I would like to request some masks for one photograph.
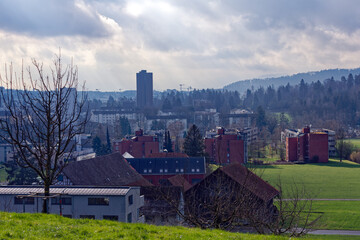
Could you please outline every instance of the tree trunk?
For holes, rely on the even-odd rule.
[[[48,204],[49,198],[48,198],[50,195],[50,183],[44,182],[44,197],[45,195],[43,202],[42,213],[48,213]]]

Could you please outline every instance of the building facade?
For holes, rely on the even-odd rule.
[[[149,72],[145,70],[141,70],[140,72],[136,74],[136,80],[137,94],[136,98],[137,100],[137,107],[141,109],[144,108],[153,106],[153,73]]]
[[[52,214],[56,214],[71,218],[80,218],[101,219],[114,220],[124,222],[144,222],[143,218],[139,216],[140,209],[144,204],[144,198],[140,194],[140,187],[106,187],[68,186],[64,187],[54,186],[50,190],[51,194],[48,206],[48,212]],[[10,212],[19,212],[36,213],[41,212],[42,208],[44,189],[40,186],[0,186],[0,210]]]
[[[12,161],[15,159],[13,159],[14,153],[14,149],[12,145],[7,143],[0,143],[0,163]]]
[[[328,142],[328,133],[321,131],[315,131],[311,132],[309,127],[304,127],[301,132],[293,132],[287,136],[285,141],[286,143],[286,160],[292,162],[298,161],[303,162],[328,162],[329,157]]]
[[[116,141],[113,142],[113,151],[116,152],[120,152],[121,154],[128,153],[136,158],[142,158],[152,153],[158,153],[159,151],[159,141],[157,136],[147,136],[143,134],[143,130],[141,129],[137,131],[135,131],[135,136],[130,139],[123,139]]]
[[[188,183],[194,184],[202,180],[205,176],[206,172],[205,161],[205,157],[152,157],[148,158],[128,158],[127,160],[135,170],[151,183],[157,186],[163,185],[164,181],[172,177],[177,175],[181,175]]]
[[[217,129],[217,135],[210,138],[205,138],[205,153],[207,153],[212,160],[220,164],[239,163],[243,164],[247,162],[247,144],[246,135],[239,132],[226,133],[225,129],[221,127]]]
[[[333,157],[336,156],[337,152],[335,145],[336,145],[335,131],[327,129],[321,128],[315,128],[310,130],[313,132],[318,132],[318,133],[322,132],[327,134],[328,136],[328,151],[329,157]],[[285,129],[285,130],[281,132],[281,142],[285,143],[287,138],[297,137],[302,131],[301,129],[296,130],[294,129]]]

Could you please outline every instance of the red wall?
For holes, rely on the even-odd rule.
[[[159,142],[155,141],[154,142],[152,137],[150,138],[140,139],[145,141],[138,141],[128,140],[124,140],[120,142],[115,142],[113,145],[113,151],[115,152],[119,152],[123,155],[126,151],[127,152],[136,158],[141,158],[146,156],[152,153],[159,153]],[[150,140],[152,141],[147,141],[145,140]],[[115,148],[118,147],[118,150]]]
[[[240,139],[237,135],[220,135],[215,138],[205,139],[205,152],[218,163],[233,163],[235,162],[244,163],[244,141]]]
[[[297,138],[286,138],[286,160],[289,161],[297,161]]]
[[[318,156],[318,162],[328,162],[328,135],[325,133],[306,133],[299,137],[286,138],[286,161],[313,161],[315,156]]]
[[[309,160],[311,160],[315,157],[313,156],[318,156],[319,158],[318,162],[328,162],[328,136],[329,135],[320,133],[314,134],[316,133],[311,133],[309,136]]]
[[[162,179],[167,179],[176,175],[142,175],[142,176],[153,184],[158,186],[159,184],[160,186],[159,180]],[[195,180],[201,180],[203,179],[205,175],[203,174],[183,174],[185,175],[181,175],[191,184],[193,184],[192,181]]]

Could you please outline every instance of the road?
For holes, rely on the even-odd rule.
[[[313,230],[308,233],[308,234],[321,235],[353,235],[360,236],[360,231],[343,230]]]

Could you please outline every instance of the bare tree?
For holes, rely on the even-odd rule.
[[[244,167],[238,168],[234,165],[230,165],[226,170],[218,169],[208,176],[202,181],[184,192],[185,201],[183,206],[179,205],[179,199],[175,198],[163,189],[159,188],[156,195],[161,197],[167,204],[179,217],[179,223],[187,225],[194,226],[201,228],[215,228],[227,230],[235,230],[240,228],[249,226],[247,216],[255,216],[268,219],[272,218],[276,212],[276,208],[272,205],[272,197],[264,197],[258,195],[254,190],[259,190],[253,180],[257,177],[250,171]],[[235,180],[226,173],[230,168],[240,170],[239,175],[242,175],[241,179]],[[274,188],[272,194],[278,193]],[[269,215],[264,215],[266,211]]]
[[[286,234],[292,237],[299,237],[306,234],[317,226],[318,222],[322,216],[322,213],[316,212],[313,205],[313,200],[311,196],[304,186],[300,186],[294,182],[288,190],[285,192],[279,179],[277,187],[280,193],[275,200],[275,204],[277,207],[277,216],[271,221],[261,221],[265,218],[254,218],[253,216],[249,216],[248,218],[252,226],[256,229],[258,233],[271,233],[277,235]]]
[[[32,62],[32,67],[22,68],[21,75],[18,77],[14,71],[12,64],[8,69],[5,65],[5,74],[0,76],[2,87],[0,93],[1,100],[7,113],[5,118],[0,120],[1,138],[14,146],[15,155],[18,156],[15,160],[22,167],[33,169],[42,179],[44,187],[44,199],[42,212],[47,214],[47,205],[50,194],[50,185],[54,184],[58,176],[66,165],[66,159],[70,157],[76,145],[73,141],[76,135],[83,133],[85,125],[87,121],[87,108],[85,112],[86,95],[83,90],[79,95],[77,90],[78,84],[78,72],[77,68],[72,62],[64,67],[62,63],[61,53],[53,60],[53,65],[50,69],[49,74],[44,73],[43,64],[33,59]],[[85,116],[81,115],[84,111]]]
[[[306,189],[295,184],[290,188],[290,192],[285,194],[282,188],[281,181],[277,186],[278,192],[270,186],[266,187],[267,183],[261,181],[249,169],[243,170],[239,173],[242,177],[235,180],[226,173],[230,169],[224,170],[218,169],[207,177],[201,182],[195,185],[184,193],[185,199],[185,207],[179,207],[179,200],[169,194],[161,188],[157,189],[156,195],[166,202],[168,208],[172,208],[172,214],[174,210],[181,220],[179,223],[205,229],[208,228],[216,228],[235,231],[242,230],[254,231],[262,234],[271,233],[276,235],[287,234],[294,236],[300,236],[305,234],[315,226],[320,217],[314,210],[310,196]],[[234,168],[234,165],[230,165],[229,168]],[[231,176],[235,172],[229,172]]]

